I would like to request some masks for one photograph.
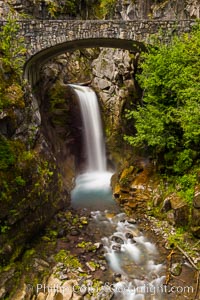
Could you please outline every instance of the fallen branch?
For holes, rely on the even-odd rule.
[[[197,297],[199,289],[199,283],[200,271],[199,269],[195,264],[192,259],[180,246],[176,245],[177,249],[184,255],[192,266],[197,272],[196,288],[196,290],[195,294],[194,299],[197,299]]]
[[[193,267],[195,270],[199,271],[199,269],[195,264],[192,259],[180,246],[176,245],[176,247],[181,253],[182,251],[182,253],[187,259]]]
[[[200,239],[197,243],[196,242],[192,249],[196,249],[194,248],[200,243]]]
[[[171,277],[176,279],[176,280],[181,282],[185,284],[186,284],[186,281],[179,278],[177,277],[179,276],[176,276],[172,274],[171,273]]]

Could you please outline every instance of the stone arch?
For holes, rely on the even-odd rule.
[[[29,58],[26,62],[24,66],[24,78],[28,80],[31,85],[35,85],[39,78],[39,72],[42,65],[43,65],[52,58],[66,52],[75,51],[73,50],[84,48],[95,48],[97,47],[116,48],[129,50],[135,53],[139,52],[146,49],[144,43],[136,41],[116,38],[92,38],[90,39],[84,39],[71,41],[60,43],[37,52]]]

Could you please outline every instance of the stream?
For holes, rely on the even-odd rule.
[[[107,233],[101,240],[103,244],[106,259],[110,268],[117,278],[118,276],[118,282],[112,283],[112,290],[115,296],[111,299],[138,300],[156,300],[167,299],[165,288],[163,284],[165,280],[165,266],[159,262],[159,254],[154,244],[149,241],[139,230],[134,220],[127,220],[127,216],[123,213],[119,213],[108,217],[110,213],[97,211],[91,213],[96,223],[96,226],[100,227],[102,232]]]
[[[158,252],[154,244],[149,241],[138,229],[136,223],[129,221],[124,213],[120,213],[118,208],[112,197],[112,193],[110,183],[112,172],[108,172],[106,167],[105,146],[99,108],[96,94],[88,87],[71,85],[78,97],[80,105],[84,129],[85,151],[87,157],[85,171],[77,176],[75,187],[71,194],[73,208],[89,210],[91,213],[95,227],[99,228],[105,256],[109,266],[114,275],[118,277],[118,281],[112,284],[104,287],[111,290],[114,294],[112,299],[137,300],[164,300],[168,298],[164,294],[165,266],[158,261]]]

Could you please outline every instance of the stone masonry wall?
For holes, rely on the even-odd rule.
[[[182,20],[178,21],[174,20],[156,21],[150,21],[146,20],[140,21],[101,21],[97,20],[89,21],[73,21],[51,20],[28,20],[20,22],[21,28],[19,34],[20,36],[24,36],[27,49],[27,56],[29,57],[44,49],[54,46],[61,43],[72,41],[91,39],[98,39],[105,38],[127,40],[142,42],[150,42],[151,35],[157,33],[161,30],[165,35],[174,32],[178,33],[190,31],[195,22],[194,20]],[[0,27],[6,22],[0,21]],[[87,47],[87,40],[86,45]]]

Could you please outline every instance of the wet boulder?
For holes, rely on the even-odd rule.
[[[177,197],[173,197],[170,202],[173,210],[174,216],[175,225],[178,226],[184,226],[188,224],[189,220],[189,207],[180,197],[176,196]]]

